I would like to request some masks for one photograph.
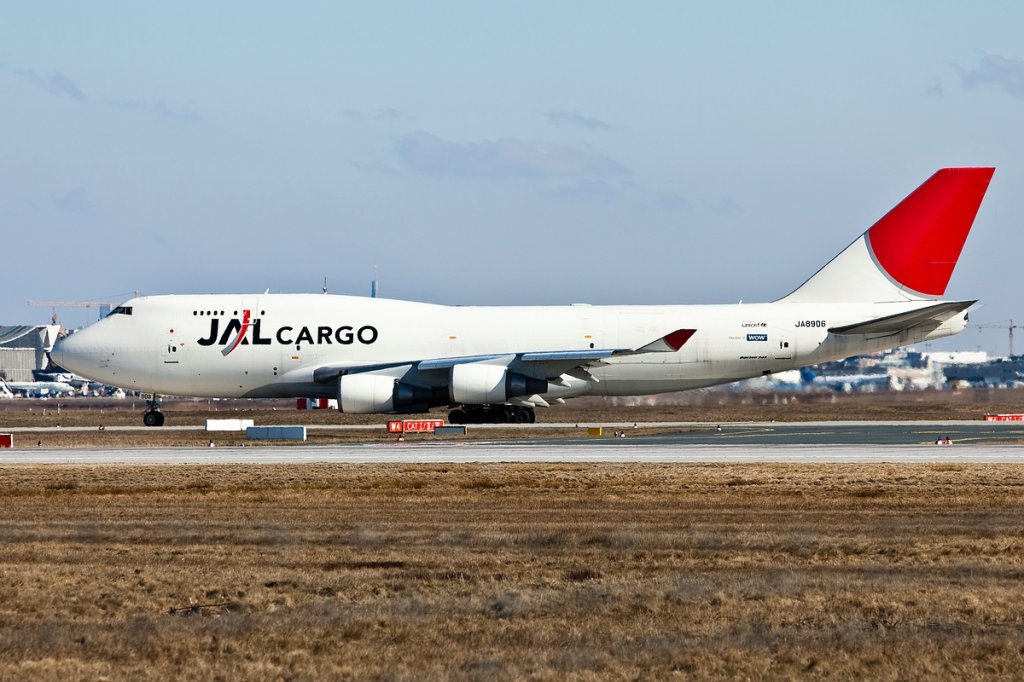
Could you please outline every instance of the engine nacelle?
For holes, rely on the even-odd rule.
[[[493,365],[465,363],[452,366],[449,389],[452,402],[464,404],[501,404],[513,397],[546,393],[548,386],[548,381],[509,371],[506,367]]]
[[[393,377],[373,374],[353,374],[340,376],[338,384],[339,411],[350,413],[387,413],[421,405],[425,408],[431,402],[432,390],[400,382]]]

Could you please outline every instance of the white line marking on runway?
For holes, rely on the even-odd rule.
[[[1005,463],[1024,464],[1024,448],[1012,446],[858,445],[698,445],[619,443],[590,444],[461,442],[457,443],[392,443],[357,445],[194,448],[146,448],[115,450],[9,450],[0,454],[0,464],[143,464],[147,465],[170,464],[269,464],[336,463],[366,464],[383,463],[601,463],[971,463]]]

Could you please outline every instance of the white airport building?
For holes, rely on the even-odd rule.
[[[51,350],[61,331],[61,325],[19,325],[17,326],[0,326],[0,377],[8,381],[29,382],[34,381],[32,371],[45,368],[47,364],[47,353]]]

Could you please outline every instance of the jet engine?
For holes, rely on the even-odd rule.
[[[373,374],[351,374],[340,376],[338,384],[339,410],[348,413],[384,413],[398,411],[407,408],[421,405],[425,407],[431,402],[432,390],[397,381],[394,377]]]
[[[505,366],[466,363],[452,366],[449,389],[452,402],[464,404],[502,404],[512,397],[542,394],[548,390],[547,380],[533,378],[519,373],[509,371]]]

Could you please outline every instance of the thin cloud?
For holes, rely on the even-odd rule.
[[[346,109],[343,113],[346,118],[355,123],[378,122],[396,122],[408,120],[410,118],[408,114],[399,110],[392,108],[379,108],[381,109],[369,110]]]
[[[655,194],[654,203],[658,208],[669,211],[675,211],[688,210],[692,207],[690,201],[681,193],[669,191],[660,191]]]
[[[575,149],[567,146],[508,138],[465,143],[452,142],[423,131],[418,131],[399,137],[393,147],[403,167],[410,172],[429,175],[491,177],[524,177],[528,178],[612,175],[627,172],[626,168],[608,156]]]
[[[53,198],[53,205],[57,208],[68,213],[81,214],[86,214],[91,213],[93,209],[93,205],[83,187],[79,186],[62,195]]]
[[[366,162],[358,160],[350,160],[348,163],[350,167],[358,171],[375,175],[400,175],[401,171],[393,167],[382,163],[370,162]]]
[[[995,88],[1015,98],[1024,99],[1024,60],[1004,57],[1000,55],[981,54],[976,67],[969,70],[959,66],[955,66],[960,73],[961,83],[964,89],[971,90],[982,88]]]
[[[157,100],[129,99],[106,99],[103,103],[108,106],[122,111],[157,115],[161,117],[181,120],[202,118],[197,109],[190,103],[184,103],[162,98]]]
[[[592,202],[596,201],[605,202],[612,200],[616,194],[613,188],[605,180],[587,180],[575,184],[542,189],[542,192],[556,199],[568,201],[575,201]]]
[[[726,216],[740,214],[744,212],[743,206],[730,196],[722,196],[716,200],[704,202],[703,207],[706,212],[712,215],[721,216]]]
[[[17,75],[30,82],[46,92],[58,96],[66,96],[81,103],[89,102],[89,99],[73,80],[60,72],[53,72],[49,76],[44,77],[29,69],[15,68],[11,70]]]
[[[945,93],[942,83],[937,80],[934,84],[925,89],[924,95],[928,97],[943,98]]]
[[[545,112],[545,117],[550,124],[558,126],[569,126],[589,129],[610,131],[616,128],[610,124],[597,118],[583,115],[576,111],[556,110]]]
[[[193,104],[180,102],[164,98],[153,100],[122,98],[109,98],[100,100],[103,105],[123,111],[154,114],[165,118],[182,119],[195,119],[200,118],[199,112]],[[30,69],[11,67],[10,71],[44,91],[56,96],[68,97],[80,103],[89,103],[90,99],[72,78],[60,72],[54,72],[45,77]],[[6,65],[0,65],[0,68],[7,68]]]

